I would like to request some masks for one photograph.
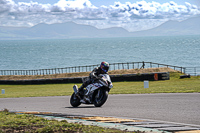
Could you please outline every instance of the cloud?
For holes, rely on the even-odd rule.
[[[128,17],[132,19],[156,19],[160,18],[160,19],[165,18],[172,19],[170,18],[181,17],[179,18],[189,15],[195,15],[200,14],[200,11],[197,6],[193,5],[192,5],[189,3],[185,3],[185,5],[179,5],[172,1],[168,3],[161,4],[157,2],[154,2],[148,3],[145,1],[139,1],[141,2],[132,3],[128,2],[124,4],[122,4],[119,2],[114,2],[116,3],[112,6],[108,7],[110,11],[120,14],[120,13],[124,15],[124,17]]]
[[[77,10],[85,8],[96,8],[94,5],[93,6],[89,0],[79,0],[71,1],[61,0],[59,1],[55,4],[53,6],[55,7],[56,5],[56,7],[61,9],[62,11],[66,11],[68,9],[77,9]]]
[[[114,26],[123,27],[131,31],[151,28],[156,26],[168,20],[182,20],[188,17],[191,17],[196,15],[200,15],[200,8],[187,2],[183,5],[179,5],[173,1],[166,3],[161,4],[157,2],[152,1],[152,2],[141,1],[133,3],[127,2],[123,4],[119,2],[115,2],[113,5],[96,7],[88,0],[69,0],[71,1],[64,0],[60,0],[56,3],[52,5],[50,4],[41,4],[37,2],[32,2],[28,3],[22,2],[16,3],[11,0],[0,0],[0,18],[1,16],[0,26],[32,26],[39,23],[63,23],[69,21],[73,21],[79,23],[85,24],[89,24],[95,26],[99,28],[106,28]],[[146,25],[140,25],[144,23]]]

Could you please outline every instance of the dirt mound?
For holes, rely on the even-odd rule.
[[[60,74],[44,75],[12,75],[4,76],[0,76],[0,80],[23,80],[40,79],[50,79],[59,78],[76,77],[82,77],[89,76],[89,73],[91,72],[77,72],[75,73],[66,73]],[[115,70],[109,71],[109,75],[124,74],[132,74],[145,73],[162,72],[177,72],[177,71],[170,68],[166,68],[164,67],[162,68],[153,68],[137,69],[129,69]]]
[[[161,68],[151,68],[137,69],[130,69],[118,70],[114,70],[109,72],[110,75],[121,74],[131,74],[146,73],[161,72],[178,72],[175,70],[170,68],[166,68],[165,67]]]

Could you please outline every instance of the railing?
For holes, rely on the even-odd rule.
[[[0,75],[42,75],[59,74],[66,73],[83,72],[89,72],[93,70],[94,68],[100,66],[98,65],[90,65],[88,66],[79,66],[71,67],[59,68],[47,69],[29,70],[0,70]],[[186,73],[188,74],[195,75],[195,76],[200,74],[200,68],[192,67],[187,67],[189,68],[183,67],[175,66],[163,64],[156,63],[150,62],[129,62],[125,63],[111,63],[110,65],[110,69],[108,70],[112,70],[129,69],[135,69],[150,68],[154,68],[165,67],[173,69],[178,71],[182,73]]]
[[[200,67],[186,67],[186,69],[185,73],[188,74],[195,76],[199,76],[200,74]]]

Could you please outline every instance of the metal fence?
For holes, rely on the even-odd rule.
[[[185,72],[183,73],[189,74],[195,76],[199,76],[200,74],[200,67],[186,67]]]
[[[84,72],[89,72],[93,70],[94,68],[99,66],[99,64],[97,65],[80,66],[70,67],[60,68],[46,69],[28,70],[0,70],[0,75],[43,75],[58,74],[67,73]],[[111,63],[110,65],[110,69],[108,70],[112,70],[129,69],[135,69],[150,68],[154,68],[165,67],[173,69],[178,71],[182,73],[185,73],[197,76],[198,75],[200,75],[200,67],[182,67],[169,65],[157,63],[149,62],[128,62],[126,63]]]

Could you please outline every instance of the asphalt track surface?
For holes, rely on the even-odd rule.
[[[76,115],[88,115],[107,116],[116,117],[131,118],[146,119],[163,121],[170,122],[182,123],[187,124],[200,125],[200,93],[168,93],[164,94],[128,94],[110,95],[106,103],[101,107],[97,108],[92,105],[87,105],[83,104],[76,108],[71,107],[69,101],[71,96],[64,96],[42,97],[37,97],[15,98],[0,98],[0,110],[5,108],[11,111],[34,111],[45,112],[60,113]]]

